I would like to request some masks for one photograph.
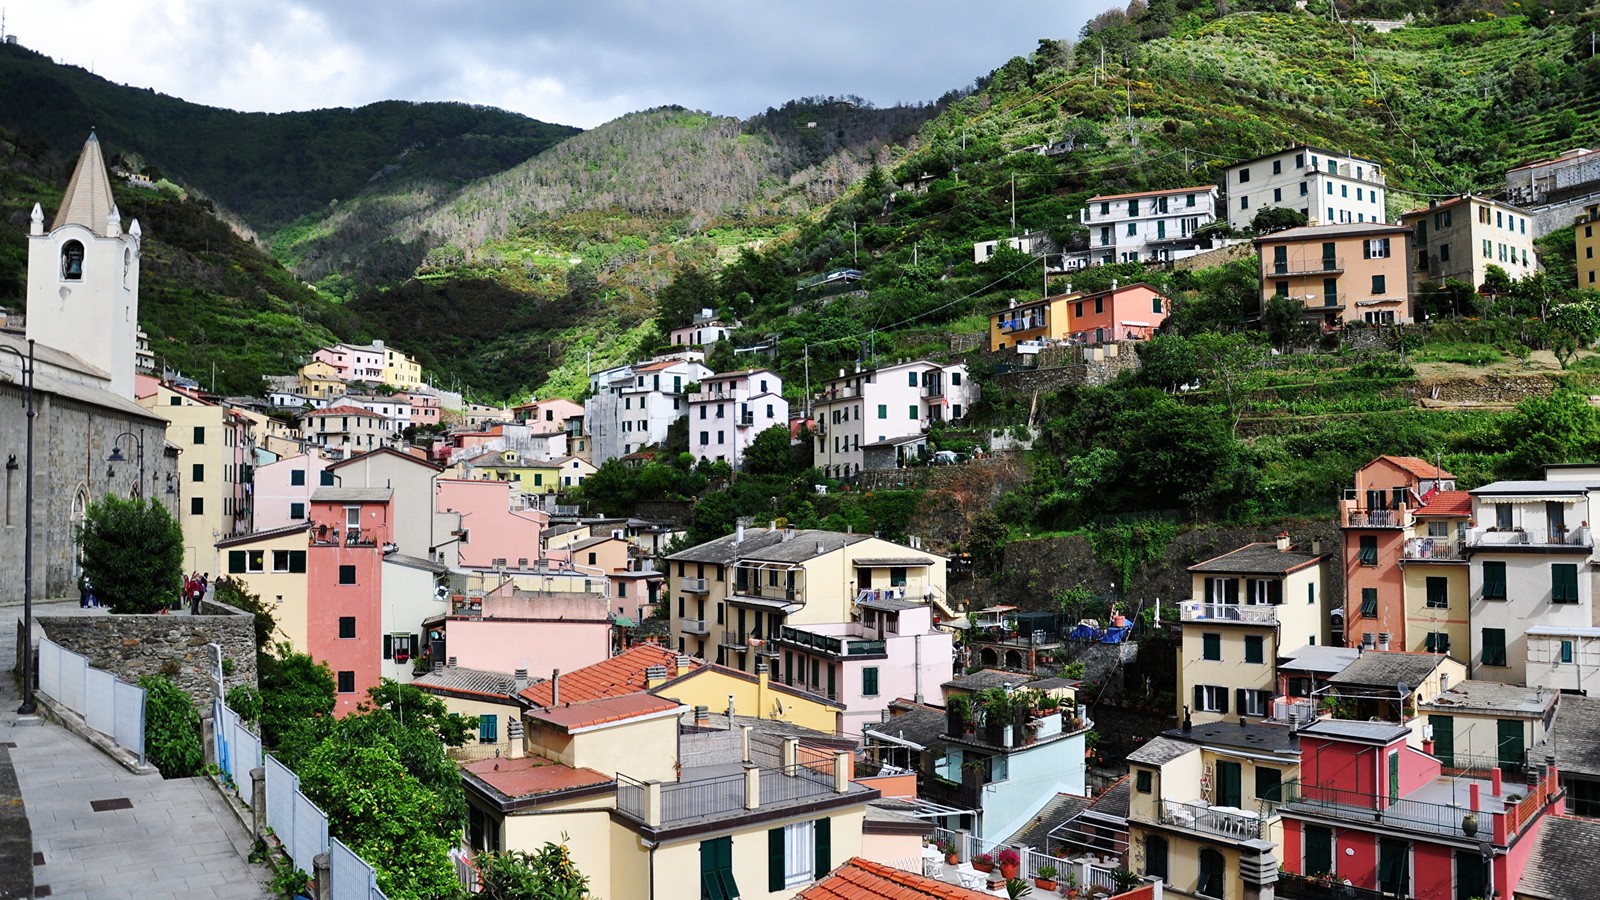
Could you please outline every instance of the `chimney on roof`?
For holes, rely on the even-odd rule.
[[[1288,551],[1291,546],[1291,542],[1290,535],[1285,531],[1277,533],[1276,540],[1276,548],[1280,551]]]
[[[1320,539],[1313,539],[1310,543],[1310,550],[1313,555],[1320,555],[1322,551],[1322,543]]]
[[[694,722],[697,727],[707,727],[709,723],[709,710],[707,706],[701,705],[694,706]]]
[[[1390,633],[1386,632],[1382,632],[1377,635],[1377,649],[1382,652],[1387,652],[1390,648]]]
[[[1114,278],[1111,282],[1111,290],[1116,291],[1119,286],[1119,280]]]
[[[744,540],[745,535],[744,530],[744,524],[741,522],[736,523],[736,529],[733,544],[736,546],[740,545]]]
[[[514,692],[519,692],[528,686],[529,682],[528,670],[525,668],[514,669]]]
[[[784,528],[782,540],[784,542],[790,541],[795,537],[796,530],[793,525],[788,525]]]
[[[453,669],[457,667],[457,657],[453,656],[449,656],[447,664],[449,668]]]
[[[551,679],[551,706],[554,707],[558,706],[560,701],[559,694],[559,683],[560,669],[554,669]]]
[[[1187,734],[1192,731],[1192,719],[1189,706],[1184,705],[1184,714],[1181,727],[1183,732]]]
[[[685,654],[680,654],[676,657],[675,661],[678,672],[681,674],[691,666],[691,657]]]
[[[816,543],[816,554],[820,556],[826,552],[825,547],[823,542],[819,540]]]
[[[648,689],[654,688],[665,682],[668,677],[668,669],[663,665],[653,665],[647,667],[645,671],[646,687]]]
[[[507,727],[507,735],[508,745],[507,756],[510,760],[523,758],[525,753],[524,740],[524,726],[520,716],[512,716]]]

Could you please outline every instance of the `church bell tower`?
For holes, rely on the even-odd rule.
[[[137,341],[141,229],[136,219],[124,233],[97,137],[90,133],[49,231],[45,231],[43,210],[36,203],[30,226],[26,321],[26,336],[41,345],[72,354],[109,377],[109,391],[130,399],[134,396]]]

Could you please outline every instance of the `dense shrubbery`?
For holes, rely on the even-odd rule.
[[[146,676],[137,683],[146,690],[145,729],[145,751],[147,760],[160,771],[164,778],[181,778],[199,774],[204,763],[200,718],[189,696],[163,676]]]

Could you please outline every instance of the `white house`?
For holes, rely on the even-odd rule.
[[[1048,252],[1053,245],[1046,232],[1038,231],[1007,238],[974,243],[974,263],[983,263],[989,260],[1000,246],[1005,245],[1026,254],[1033,255]]]
[[[593,374],[590,378],[591,396],[585,403],[585,422],[592,439],[592,461],[597,465],[665,441],[668,424],[687,414],[686,388],[714,373],[703,362],[704,354],[696,352],[686,352],[637,364],[621,366]]]
[[[381,447],[395,433],[390,419],[365,408],[341,404],[336,406],[310,412],[301,418],[301,434],[303,438],[322,447],[327,451],[347,457]]]
[[[341,399],[340,403],[366,409],[383,416],[389,420],[391,430],[400,432],[411,425],[411,413],[413,408],[408,395],[398,394],[391,396],[381,396],[353,395],[347,394]]]
[[[1226,168],[1223,182],[1227,197],[1227,220],[1234,228],[1246,228],[1263,208],[1292,208],[1306,215],[1309,225],[1387,222],[1385,182],[1380,163],[1303,144]]]
[[[1090,261],[1097,263],[1170,261],[1194,255],[1199,249],[1195,235],[1199,228],[1216,220],[1218,188],[1210,185],[1092,197],[1080,214],[1080,221],[1090,233]]]
[[[706,347],[728,338],[737,323],[730,324],[721,321],[717,318],[714,310],[707,308],[694,315],[691,325],[675,328],[670,333],[670,342],[675,347]]]
[[[833,477],[860,473],[864,460],[862,446],[926,431],[932,424],[961,418],[978,397],[978,387],[970,380],[965,363],[945,364],[919,360],[850,373],[840,369],[838,377],[825,382],[815,401],[816,464]]]
[[[1549,466],[1544,481],[1498,481],[1471,491],[1474,526],[1468,531],[1470,619],[1472,631],[1471,678],[1553,688],[1600,687],[1592,666],[1600,657],[1600,629],[1594,625],[1596,566],[1592,559],[1594,544],[1589,523],[1600,489],[1600,466]]]
[[[736,469],[742,466],[745,451],[760,432],[774,425],[787,425],[789,406],[782,396],[783,381],[779,376],[767,369],[753,369],[705,377],[700,382],[700,390],[689,396],[689,451],[702,461],[726,461]]]

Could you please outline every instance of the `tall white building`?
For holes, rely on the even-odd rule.
[[[775,425],[787,425],[789,406],[782,396],[783,380],[770,370],[755,369],[709,376],[701,380],[699,391],[689,396],[689,451],[702,461],[724,461],[736,468],[742,467],[745,451],[762,431]]]
[[[647,446],[664,442],[669,424],[687,413],[686,389],[714,373],[703,364],[703,353],[691,352],[660,358],[643,363],[618,367],[593,374],[590,378],[591,396],[585,403],[585,423],[592,441],[593,463],[598,466],[609,460],[630,454]]]
[[[1218,187],[1211,185],[1092,197],[1080,215],[1080,222],[1089,231],[1091,264],[1109,264],[1115,262],[1163,262],[1194,255],[1199,250],[1195,234],[1199,228],[1216,220]]]
[[[108,375],[110,392],[130,400],[134,398],[139,327],[138,318],[141,230],[136,219],[124,233],[96,135],[89,135],[49,230],[45,231],[43,209],[36,203],[31,215],[26,336],[41,346],[64,349]]]
[[[815,464],[832,477],[860,473],[864,459],[861,446],[927,431],[932,424],[962,418],[978,396],[978,387],[971,381],[965,363],[947,364],[919,360],[850,373],[841,369],[838,377],[825,382],[814,403]]]
[[[1309,225],[1387,222],[1385,182],[1380,163],[1307,145],[1299,145],[1227,168],[1224,177],[1228,223],[1235,228],[1246,228],[1263,208],[1292,208],[1306,215]]]

